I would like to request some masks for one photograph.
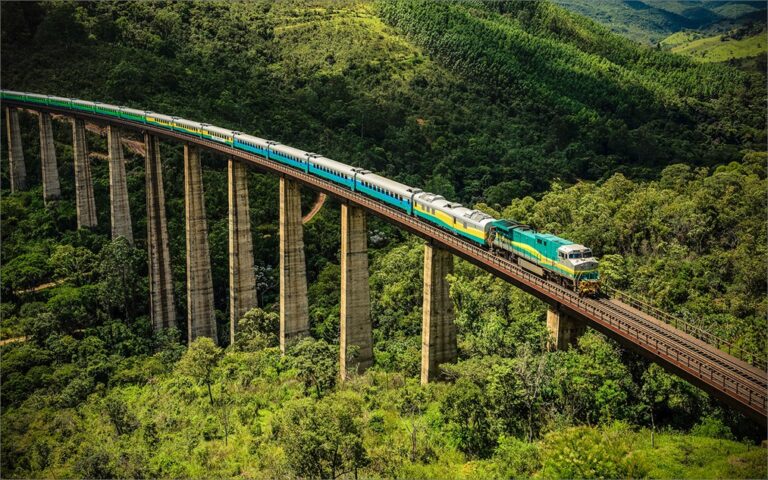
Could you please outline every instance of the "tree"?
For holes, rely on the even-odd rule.
[[[196,339],[191,343],[179,362],[177,366],[180,373],[190,376],[200,383],[204,383],[207,387],[210,403],[214,405],[214,399],[212,393],[212,387],[214,370],[222,354],[222,349],[214,344],[212,339],[205,337],[201,337]]]
[[[478,457],[485,457],[492,451],[495,445],[495,439],[492,433],[488,411],[487,397],[482,388],[467,378],[460,378],[449,391],[441,407],[441,411],[447,423],[448,431],[456,443],[458,448],[468,454]]]
[[[248,311],[244,315],[238,322],[235,337],[235,346],[239,349],[246,351],[255,351],[278,345],[279,321],[279,315],[274,312],[268,312],[257,307]]]
[[[101,287],[100,297],[103,305],[108,308],[113,308],[121,315],[128,320],[134,319],[138,312],[142,311],[148,297],[145,279],[141,273],[146,264],[146,253],[131,246],[125,237],[119,237],[105,246],[100,252],[97,270]]]
[[[83,247],[75,247],[71,245],[58,245],[50,258],[49,262],[56,275],[71,282],[76,286],[81,286],[89,283],[92,276],[97,265],[97,258],[91,251]]]
[[[363,444],[362,401],[356,394],[349,392],[340,392],[317,401],[304,399],[288,405],[276,424],[276,435],[286,452],[289,464],[298,477],[325,479],[329,478],[333,479],[352,473],[357,478],[358,470],[368,464],[368,456]]]
[[[315,340],[311,338],[304,338],[289,348],[286,358],[288,365],[296,370],[299,378],[304,382],[305,390],[313,388],[318,398],[322,397],[324,393],[329,391],[335,386],[338,375],[338,346],[330,345],[323,340]]]
[[[541,419],[541,404],[544,390],[550,381],[551,374],[548,370],[547,365],[548,358],[546,354],[534,355],[528,345],[524,345],[519,356],[515,361],[515,372],[518,379],[519,389],[527,411],[528,437],[530,443],[534,437],[534,419]]]

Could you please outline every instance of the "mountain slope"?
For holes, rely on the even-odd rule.
[[[6,87],[97,99],[191,117],[269,137],[387,174],[467,201],[491,200],[543,191],[552,179],[603,178],[618,170],[634,176],[651,176],[666,164],[681,161],[704,164],[738,160],[740,150],[763,140],[762,115],[750,106],[762,93],[760,82],[733,69],[699,66],[679,57],[638,47],[584,18],[545,3],[455,4],[408,2],[297,2],[221,4],[167,3],[3,4],[6,36],[2,63]],[[713,119],[723,126],[712,129]]]
[[[746,1],[708,1],[672,0],[649,0],[643,1],[631,0],[600,2],[594,2],[586,0],[553,0],[558,4],[569,10],[586,16],[604,25],[613,31],[641,43],[656,44],[670,35],[685,30],[695,30],[702,34],[714,35],[752,22],[765,23],[765,3]]]

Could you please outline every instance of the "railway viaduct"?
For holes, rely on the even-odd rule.
[[[233,342],[236,321],[256,303],[253,254],[246,175],[249,167],[279,175],[280,347],[284,352],[287,343],[309,333],[306,273],[300,195],[302,185],[334,197],[341,201],[341,265],[340,368],[342,379],[371,366],[373,361],[367,250],[367,214],[374,214],[425,239],[421,382],[426,383],[440,377],[439,365],[455,361],[457,353],[454,313],[445,276],[452,272],[456,254],[548,303],[547,322],[553,348],[562,349],[572,345],[588,325],[604,333],[705,390],[765,425],[768,412],[768,380],[764,361],[750,357],[704,331],[615,291],[611,298],[589,299],[538,277],[512,263],[444,231],[355,192],[265,158],[223,144],[137,122],[68,109],[4,100],[4,113],[7,126],[11,191],[23,190],[28,186],[18,116],[23,109],[38,114],[43,192],[46,203],[61,196],[52,131],[51,113],[69,116],[72,127],[78,228],[96,227],[96,213],[85,130],[86,121],[107,127],[112,238],[133,239],[120,128],[143,134],[145,151],[147,236],[151,319],[155,329],[176,326],[159,142],[160,138],[184,143],[187,295],[187,331],[189,340],[202,336],[217,338],[213,304],[213,290],[199,150],[208,149],[227,158],[228,188],[230,338]]]

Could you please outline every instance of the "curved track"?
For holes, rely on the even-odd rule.
[[[586,321],[592,327],[603,332],[718,397],[764,424],[768,414],[768,380],[766,373],[730,355],[638,310],[610,299],[595,299],[581,298],[574,292],[530,273],[511,261],[496,256],[489,251],[391,207],[322,179],[265,158],[236,149],[230,146],[174,131],[170,131],[136,122],[93,114],[29,104],[25,102],[7,101],[8,106],[17,106],[65,114],[104,124],[111,124],[196,145],[235,158],[258,169],[290,178],[318,191],[362,208],[446,249],[552,305],[569,315]]]

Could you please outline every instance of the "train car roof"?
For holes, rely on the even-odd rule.
[[[569,244],[563,245],[557,250],[559,250],[565,253],[570,253],[576,251],[588,250],[588,247],[586,247],[580,244],[570,243]]]
[[[413,193],[421,192],[421,189],[415,188],[386,178],[376,174],[364,171],[358,174],[358,179],[363,179],[368,182],[398,194],[405,196],[409,196]]]
[[[422,201],[430,204],[438,208],[449,210],[464,208],[463,205],[457,202],[451,202],[441,195],[429,192],[423,192],[415,197]]]
[[[492,222],[496,220],[495,218],[488,214],[479,210],[471,210],[466,216],[471,220],[477,223],[481,223]]]
[[[281,144],[277,144],[272,147],[276,151],[304,159],[309,152],[292,147],[287,145]]]
[[[260,145],[267,146],[269,141],[259,137],[258,137],[240,132],[235,132],[235,135],[239,138],[247,140]]]
[[[233,131],[231,130],[225,129],[214,125],[206,124],[201,124],[201,126],[204,126],[208,131],[212,131],[229,136],[233,136]]]
[[[153,112],[149,112],[145,115],[155,118],[159,118],[164,119],[170,121],[174,119],[170,116],[164,114]]]
[[[194,121],[179,117],[174,117],[174,118],[177,122],[182,123],[191,124],[197,126],[202,126],[202,123]]]
[[[339,171],[348,173],[353,175],[356,170],[355,168],[341,162],[336,161],[328,158],[320,156],[320,157],[311,158],[310,162],[320,165],[324,165]]]
[[[506,233],[510,233],[514,229],[522,230],[533,231],[532,227],[526,224],[521,223],[514,220],[501,219],[495,221],[494,225],[498,230],[502,230]]]
[[[540,233],[536,232],[536,237],[542,240],[546,240],[546,241],[558,244],[561,246],[574,244],[570,240],[564,239],[555,235],[550,234],[546,233]]]

